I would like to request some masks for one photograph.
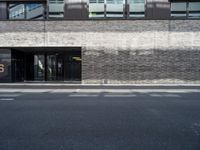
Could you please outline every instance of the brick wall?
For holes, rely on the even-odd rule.
[[[200,83],[200,50],[187,50],[183,51],[177,50],[169,51],[171,50],[160,50],[132,50],[124,51],[118,50],[111,52],[104,50],[100,50],[95,52],[91,50],[83,50],[83,79],[84,83],[98,83],[102,84],[107,83],[112,83],[117,84],[119,83],[124,84],[155,83],[155,84],[166,83],[174,84],[181,83]]]

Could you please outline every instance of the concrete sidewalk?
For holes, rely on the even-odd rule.
[[[200,89],[200,84],[77,84],[59,83],[0,83],[0,89]]]
[[[151,84],[147,85],[96,85],[87,85],[75,84],[71,85],[67,84],[39,84],[29,84],[25,83],[21,84],[17,83],[18,84],[0,84],[0,93],[125,93],[129,94],[134,93],[200,93],[200,85],[155,85]]]

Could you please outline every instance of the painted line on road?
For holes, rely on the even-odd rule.
[[[134,94],[126,95],[120,94],[122,95],[116,94],[107,94],[103,96],[106,97],[136,97],[136,95]]]
[[[149,94],[150,96],[155,97],[182,97],[180,95],[174,94]]]
[[[15,99],[13,98],[0,98],[0,101],[13,101]]]
[[[100,95],[96,95],[86,94],[72,94],[68,96],[71,97],[98,97]]]
[[[17,97],[21,95],[22,94],[0,94],[0,97]]]

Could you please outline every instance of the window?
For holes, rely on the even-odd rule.
[[[189,5],[189,9],[188,7],[189,11],[189,16],[188,14],[189,18],[200,18],[200,2],[190,2]]]
[[[9,7],[9,19],[25,19],[25,5],[23,4],[10,4]]]
[[[192,18],[200,18],[200,2],[188,2],[174,3],[175,2],[171,3],[171,16],[173,17],[177,17]]]
[[[9,4],[8,10],[9,12],[9,19],[44,19],[44,9],[43,4],[38,4],[34,3],[32,4]]]
[[[129,0],[129,17],[145,17],[145,0]]]
[[[145,0],[89,0],[89,18],[102,18],[106,17],[107,18],[125,18],[127,14],[128,15],[130,15],[126,17],[144,18],[145,16]],[[128,9],[129,7],[129,11]]]
[[[89,0],[89,18],[100,18],[104,17],[104,0]]]
[[[70,5],[77,2],[74,0],[47,0],[47,5],[46,3],[42,3],[40,4],[39,2],[31,3],[22,2],[16,3],[8,3],[9,20],[10,19],[45,19],[47,16],[49,19],[62,18],[69,18],[65,16],[66,14],[66,9],[72,9],[71,12],[67,12],[72,18],[79,13],[81,17],[86,18],[87,18],[89,14],[89,18],[144,18],[145,16],[145,1],[147,0],[87,0],[87,7],[84,2],[84,6],[81,5],[81,11],[79,7],[78,10],[74,6]],[[84,15],[82,13],[83,9],[83,7],[85,12]]]
[[[182,3],[171,3],[171,16],[174,17],[186,17],[187,13],[185,12],[187,12],[186,7],[186,2]]]
[[[124,0],[107,0],[106,9],[106,17],[124,17]]]
[[[64,16],[64,0],[49,0],[49,18],[63,18]]]

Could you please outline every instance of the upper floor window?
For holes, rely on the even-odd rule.
[[[186,7],[186,2],[182,2],[184,3],[171,3],[171,16],[174,17],[186,17],[187,12]]]
[[[99,18],[100,16],[100,18],[104,17],[104,13],[105,15],[104,10],[104,0],[89,0],[89,17],[92,18]]]
[[[64,16],[64,0],[49,0],[49,18],[63,18]]]
[[[200,18],[200,2],[172,2],[171,5],[171,16],[174,17],[192,18]]]
[[[145,16],[145,0],[89,0],[89,18],[106,18],[104,17],[111,18],[123,18],[140,17],[144,18]]]
[[[43,4],[29,3],[22,3],[18,4],[14,3],[13,4],[9,4],[8,9],[9,15],[9,19],[18,19],[16,20],[21,19],[44,19],[44,9]]]
[[[188,12],[189,13],[188,16],[190,18],[200,18],[200,2],[191,2],[189,3]]]
[[[124,0],[107,0],[106,9],[106,17],[124,17]]]
[[[145,17],[145,0],[129,0],[129,17]]]

